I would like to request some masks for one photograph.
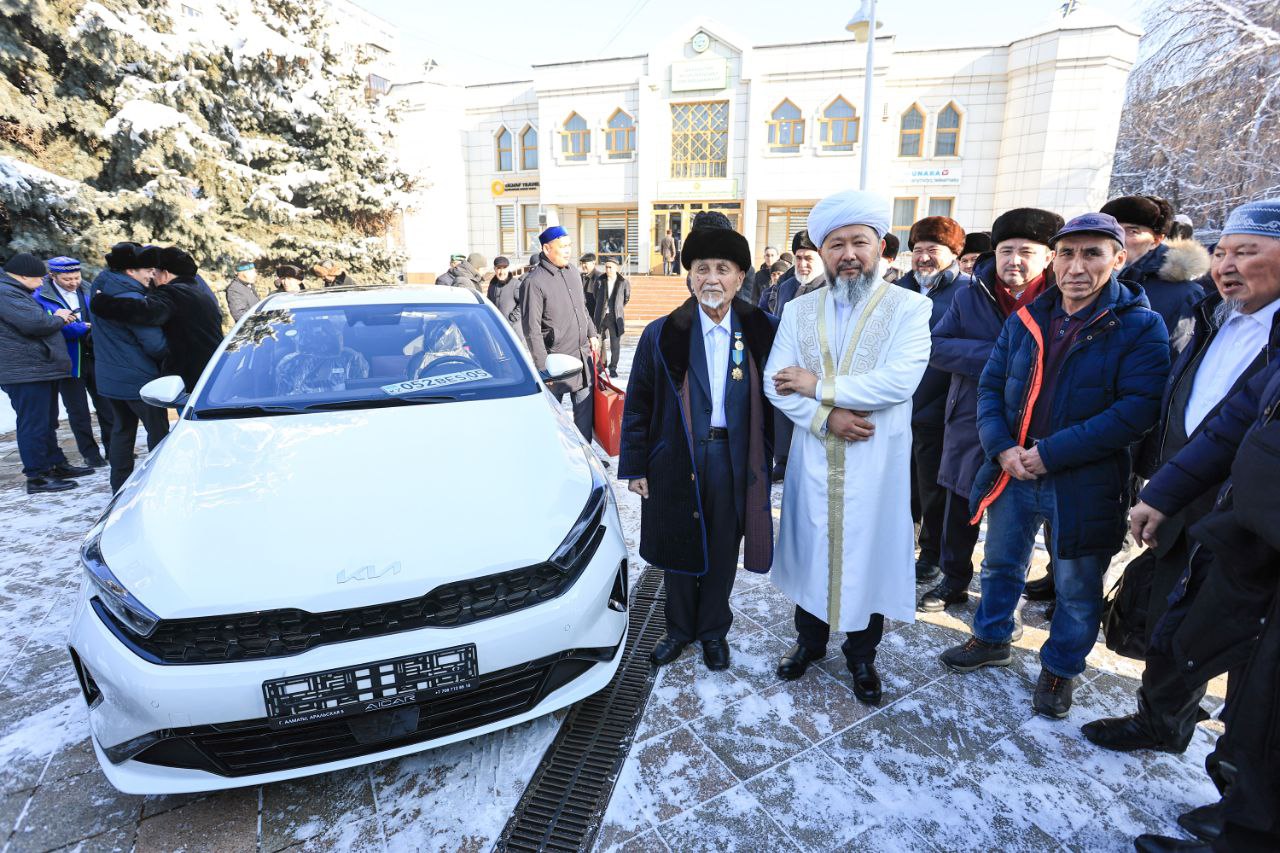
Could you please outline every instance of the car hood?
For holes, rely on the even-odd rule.
[[[416,597],[441,584],[542,562],[551,556],[585,506],[593,477],[580,439],[542,393],[518,398],[229,420],[180,421],[112,506],[102,536],[103,557],[113,573],[140,601],[163,619],[294,607],[317,613]]]

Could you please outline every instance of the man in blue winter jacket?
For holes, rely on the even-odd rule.
[[[1157,421],[1162,392],[1170,365],[1168,336],[1161,318],[1149,309],[1141,289],[1121,283],[1115,274],[1125,263],[1124,232],[1112,216],[1088,213],[1070,221],[1051,238],[1055,286],[1006,320],[978,386],[978,428],[987,461],[976,477],[971,500],[975,518],[988,511],[988,530],[982,572],[982,596],[970,640],[943,653],[940,660],[955,671],[969,672],[984,666],[1010,666],[1015,610],[1021,595],[1037,529],[1047,519],[1055,532],[1049,545],[1055,568],[1058,604],[1040,657],[1042,666],[1031,705],[1036,713],[1063,719],[1071,707],[1073,679],[1082,673],[1099,631],[1103,601],[1102,576],[1125,536],[1132,464],[1130,449]]]
[[[95,320],[90,313],[94,333],[98,391],[111,405],[114,424],[108,448],[111,488],[117,492],[134,469],[134,450],[139,422],[146,431],[148,448],[153,450],[168,432],[167,411],[143,403],[139,393],[142,386],[160,376],[160,365],[167,351],[164,335],[159,327],[128,324],[103,318]],[[112,296],[130,296],[142,299],[150,283],[157,260],[157,249],[124,242],[116,244],[106,256],[107,268],[94,279],[89,298],[100,292]]]

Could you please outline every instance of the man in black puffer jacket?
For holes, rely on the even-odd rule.
[[[217,302],[197,280],[197,267],[191,255],[176,247],[158,249],[153,285],[142,298],[111,296],[100,291],[93,296],[90,308],[94,315],[130,324],[162,327],[169,347],[160,367],[163,373],[182,376],[188,393],[192,390],[222,340],[221,315]]]

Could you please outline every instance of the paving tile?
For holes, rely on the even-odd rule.
[[[963,630],[945,628],[926,622],[918,621],[893,632],[885,635],[880,646],[881,650],[906,659],[917,657],[936,657],[947,649],[964,641],[969,634]]]
[[[821,750],[811,749],[749,781],[746,786],[767,813],[803,851],[831,850],[867,829],[876,822],[879,805],[869,793],[855,785],[847,773]]]
[[[10,851],[14,853],[49,850],[126,825],[133,826],[140,814],[142,798],[118,793],[100,773],[86,773],[41,786],[35,791],[24,817],[10,840]]]
[[[382,851],[386,847],[377,818],[351,819],[345,818],[339,822],[326,827],[322,833],[285,849],[291,853],[365,853],[365,851]]]
[[[736,784],[734,776],[719,760],[686,726],[636,746],[633,756],[637,763],[636,791],[655,822],[667,820],[716,796]]]
[[[134,848],[136,826],[128,825],[110,830],[95,836],[81,840],[51,852],[52,853],[131,853]]]
[[[40,780],[53,754],[78,743],[88,731],[87,711],[76,684],[66,682],[19,694],[6,690],[0,698],[0,719],[9,721],[0,730],[0,793],[31,788]]]
[[[138,826],[135,850],[140,853],[192,850],[216,850],[220,853],[256,853],[258,849],[258,788],[238,788],[219,792],[144,820]]]
[[[821,749],[842,767],[860,784],[893,813],[895,809],[905,808],[919,792],[933,787],[946,777],[956,763],[939,755],[916,737],[900,730],[880,714],[876,714],[820,745]]]
[[[814,742],[822,741],[851,726],[873,713],[874,709],[856,700],[849,686],[843,685],[819,667],[812,667],[800,680],[777,683],[761,695],[781,717]]]
[[[995,721],[1009,730],[1016,729],[1034,715],[1031,706],[1032,686],[1015,671],[1010,668],[985,668],[969,673],[959,673],[949,672],[935,683],[974,707],[982,709]]]
[[[149,795],[144,797],[141,816],[144,819],[176,809],[188,804],[212,795],[210,792],[199,792],[168,795]]]
[[[1177,816],[1193,808],[1215,802],[1221,797],[1204,769],[1203,754],[1211,744],[1212,738],[1202,730],[1198,730],[1187,753],[1179,756],[1163,754],[1156,756],[1149,754],[1143,773],[1122,791],[1120,796],[1153,817],[1166,835],[1172,832]]]
[[[784,594],[771,584],[767,584],[732,594],[730,601],[731,605],[757,623],[763,625],[772,624],[793,613],[794,605]]]
[[[344,823],[376,818],[376,811],[368,768],[359,767],[266,786],[262,789],[261,844],[264,853],[270,853],[321,835],[329,828]]]
[[[757,692],[768,689],[780,682],[776,672],[779,660],[789,646],[768,632],[760,631],[751,635],[734,639],[731,644],[732,648],[730,672]]]
[[[651,693],[634,736],[633,741],[637,743],[647,739],[667,732],[681,724],[682,720],[672,709],[658,699]]]
[[[756,695],[750,695],[725,709],[720,713],[702,718],[690,724],[690,728],[730,769],[740,779],[750,778],[788,759],[809,746],[810,741],[781,717],[766,700]]]
[[[599,850],[616,850],[632,839],[645,834],[652,834],[657,815],[657,811],[640,776],[640,762],[634,751],[625,762],[602,820],[600,829],[595,840],[595,848]]]
[[[740,786],[658,827],[658,832],[671,849],[683,853],[758,853],[763,850],[772,853],[799,850],[769,817],[750,793]]]
[[[46,784],[83,773],[92,771],[99,772],[99,765],[89,736],[76,743],[59,750],[53,755],[41,780],[41,784]]]
[[[936,849],[920,836],[904,821],[893,819],[886,822],[876,824],[837,848],[842,853],[868,853],[868,851],[892,851],[896,853],[933,853]]]
[[[657,830],[651,830],[643,834],[635,837],[623,844],[609,849],[618,853],[670,853],[670,849],[662,839]]]
[[[34,790],[28,789],[0,795],[0,846],[8,837],[31,797]]]
[[[978,706],[970,704],[935,682],[895,702],[880,713],[888,724],[914,735],[941,755],[964,762],[972,761],[985,749],[1010,733],[1012,727],[999,723]]]
[[[715,713],[749,693],[751,688],[728,671],[713,672],[706,669],[699,650],[697,656],[687,650],[681,658],[661,668],[651,695],[667,707],[682,720],[692,720],[710,713]]]

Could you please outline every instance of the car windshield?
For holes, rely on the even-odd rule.
[[[267,309],[251,315],[234,334],[208,378],[192,410],[192,417],[205,418],[276,414],[516,396],[537,393],[538,387],[510,334],[484,306],[474,305],[371,304]]]

